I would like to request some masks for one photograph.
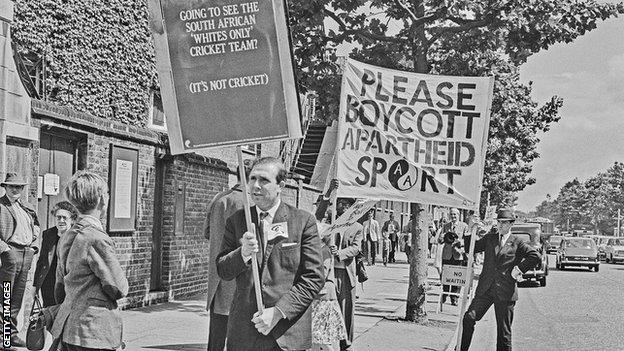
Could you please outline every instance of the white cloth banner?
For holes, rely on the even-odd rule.
[[[337,155],[337,177],[340,181],[338,196],[422,203],[471,209],[478,208],[487,142],[494,77],[456,77],[419,74],[388,69],[365,64],[349,59],[346,64],[343,76],[339,117]]]

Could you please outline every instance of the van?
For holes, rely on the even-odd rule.
[[[546,287],[546,278],[548,274],[548,256],[545,250],[545,244],[546,236],[542,237],[541,225],[536,223],[515,223],[511,229],[512,234],[538,251],[541,256],[541,261],[537,266],[529,270],[522,275],[525,280],[538,281],[542,287]]]

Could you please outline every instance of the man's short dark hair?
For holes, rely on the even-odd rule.
[[[256,159],[253,163],[251,169],[255,168],[256,166],[263,165],[273,165],[277,167],[278,171],[276,177],[276,184],[286,180],[287,172],[283,164],[278,158],[272,157],[261,157],[263,158]]]

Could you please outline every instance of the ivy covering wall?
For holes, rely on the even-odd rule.
[[[153,45],[148,26],[148,16],[146,0],[15,0],[15,18],[12,30],[12,36],[21,54],[41,58],[44,54],[47,62],[45,95],[47,99],[99,117],[110,118],[135,126],[145,126],[150,100],[150,90],[158,86]]]

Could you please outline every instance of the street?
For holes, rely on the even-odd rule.
[[[596,273],[584,268],[560,270],[551,269],[548,278],[547,287],[540,287],[535,283],[521,286],[519,293],[519,300],[516,306],[513,327],[513,349],[518,350],[538,350],[542,351],[557,350],[622,350],[624,343],[624,299],[622,295],[622,289],[624,281],[624,264],[604,264],[600,265],[600,272]],[[471,350],[495,350],[496,330],[493,306],[481,322],[477,325]]]

